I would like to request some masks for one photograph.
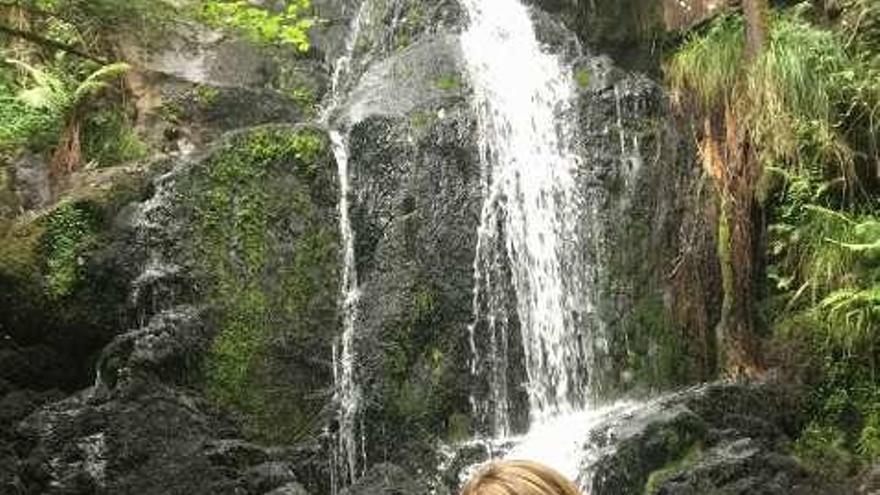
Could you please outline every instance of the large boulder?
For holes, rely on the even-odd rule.
[[[384,458],[412,469],[429,469],[435,463],[433,444],[439,438],[467,434],[469,374],[466,368],[469,354],[465,331],[471,316],[472,268],[480,210],[481,180],[474,119],[468,103],[469,92],[462,70],[460,49],[454,35],[424,36],[386,59],[371,66],[354,87],[339,116],[348,133],[352,195],[350,212],[354,231],[357,272],[361,295],[356,339],[360,385],[364,391],[368,459]]]
[[[324,422],[331,376],[331,343],[336,333],[336,172],[323,130],[306,126],[274,126],[229,134],[198,159],[176,161],[154,180],[150,197],[123,209],[113,223],[116,235],[103,249],[114,254],[102,260],[125,258],[125,285],[114,297],[118,310],[131,315],[132,328],[116,333],[98,358],[92,386],[64,400],[47,405],[43,395],[9,392],[0,403],[4,423],[11,431],[8,441],[21,453],[10,474],[1,473],[21,493],[146,493],[263,494],[297,482],[327,483],[299,451],[271,447],[316,439]],[[0,357],[14,367],[4,371],[4,384],[29,382],[29,368],[41,368],[41,347],[2,347]]]
[[[808,495],[848,493],[844,490],[827,486],[801,466],[790,454],[791,438],[798,430],[799,393],[778,386],[708,385],[680,392],[651,402],[626,417],[615,418],[592,432],[586,448],[598,451],[597,460],[583,470],[581,481],[592,495],[618,495],[624,493],[644,493],[650,495],[695,494],[797,494]]]

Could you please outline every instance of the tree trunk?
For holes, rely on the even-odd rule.
[[[723,115],[706,121],[701,152],[705,166],[715,182],[721,202],[718,235],[718,255],[722,273],[723,293],[722,309],[716,337],[719,364],[728,378],[735,379],[758,379],[764,370],[760,341],[756,326],[756,314],[753,302],[757,295],[755,281],[761,278],[755,273],[761,268],[755,257],[760,255],[756,248],[761,238],[760,226],[754,222],[760,207],[755,198],[755,190],[761,173],[760,164],[750,142],[747,131],[740,123],[740,118],[734,109],[727,107]]]
[[[742,0],[742,6],[746,22],[746,55],[747,59],[752,60],[759,55],[765,42],[767,25],[766,19],[767,11],[767,0]]]
[[[70,174],[78,168],[81,163],[82,157],[80,130],[81,126],[79,116],[75,112],[68,117],[52,159],[52,175],[57,179]]]

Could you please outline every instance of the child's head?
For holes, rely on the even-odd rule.
[[[574,484],[556,471],[540,464],[528,461],[502,461],[493,463],[482,469],[466,484],[460,495],[582,495]]]

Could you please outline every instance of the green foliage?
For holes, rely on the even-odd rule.
[[[126,63],[116,63],[100,67],[88,74],[80,81],[67,79],[68,74],[55,73],[50,67],[39,67],[16,60],[6,60],[7,64],[18,69],[26,76],[25,81],[30,84],[17,87],[9,83],[0,86],[0,96],[5,102],[0,108],[0,115],[8,115],[9,118],[0,121],[0,149],[10,150],[20,146],[26,145],[36,149],[44,149],[55,143],[59,137],[62,126],[70,123],[70,119],[78,119],[86,103],[99,92],[108,87],[109,82],[130,68]],[[134,147],[131,134],[125,135],[119,134],[120,138],[129,142],[116,143],[118,147]]]
[[[45,219],[45,233],[42,239],[45,264],[44,284],[47,295],[54,299],[65,297],[72,292],[81,277],[84,253],[94,245],[98,222],[95,214],[83,207],[68,203],[64,203],[51,212]]]
[[[880,399],[876,388],[880,347],[880,216],[872,196],[877,192],[877,114],[880,109],[880,67],[878,63],[880,8],[871,0],[841,1],[843,12],[838,26],[814,24],[815,16],[806,2],[770,15],[767,44],[753,61],[743,57],[744,29],[740,16],[727,16],[714,20],[707,29],[690,37],[666,64],[667,78],[681,101],[703,113],[737,119],[736,125],[743,126],[765,174],[756,195],[767,206],[770,219],[767,245],[769,298],[765,302],[766,314],[779,346],[800,349],[798,368],[807,370],[813,389],[810,426],[801,434],[796,450],[803,461],[835,478],[849,474],[876,455],[876,413]],[[727,233],[722,227],[718,242],[724,246]]]
[[[60,129],[60,119],[58,115],[50,111],[29,106],[17,98],[20,88],[13,83],[5,82],[0,82],[0,151],[9,152],[23,145],[33,149],[44,149],[54,143]]]
[[[853,456],[847,445],[845,433],[838,429],[813,423],[806,428],[794,446],[794,451],[799,460],[814,472],[819,473],[830,479],[842,479],[852,474],[855,463]]]
[[[798,210],[783,208],[787,214],[771,230],[775,298],[771,305],[778,339],[784,342],[804,341],[810,354],[805,359],[822,373],[814,388],[812,413],[813,423],[803,432],[798,444],[798,453],[806,464],[818,466],[829,476],[842,476],[856,470],[860,463],[872,460],[877,454],[875,415],[880,405],[880,394],[876,386],[878,375],[876,355],[880,341],[880,276],[880,262],[875,245],[880,238],[875,217],[849,215],[822,207],[807,204]],[[799,194],[782,197],[794,202]]]
[[[133,124],[128,116],[120,108],[103,108],[86,117],[83,129],[83,154],[86,161],[98,167],[105,167],[142,158],[147,154],[147,146],[133,129]]]
[[[755,61],[744,59],[744,24],[740,16],[724,16],[712,22],[707,31],[693,35],[671,58],[666,66],[667,79],[681,99],[689,99],[704,112],[724,107],[733,108],[748,129],[764,165],[794,168],[800,171],[820,169],[822,175],[843,180],[850,187],[856,179],[854,144],[858,144],[875,131],[873,120],[866,118],[878,108],[880,93],[876,70],[861,54],[852,52],[847,39],[841,32],[817,27],[808,21],[802,7],[774,14],[771,19],[767,45]]]
[[[725,15],[713,20],[706,32],[692,34],[684,45],[678,48],[666,67],[666,73],[669,84],[674,90],[695,98],[703,110],[714,108],[726,102],[730,96],[731,89],[736,86],[739,75],[739,68],[742,64],[744,41],[744,22],[740,16]]]
[[[306,52],[310,49],[309,32],[315,23],[315,18],[310,15],[311,5],[309,0],[289,0],[282,11],[276,12],[256,6],[244,0],[203,0],[200,5],[199,17],[205,22],[217,27],[237,30],[256,42],[294,46],[299,52]]]
[[[86,76],[82,81],[72,83],[64,80],[60,75],[53,74],[49,69],[37,67],[18,60],[7,59],[6,63],[17,67],[30,77],[33,84],[20,91],[17,96],[18,100],[33,109],[50,111],[59,115],[63,115],[78,108],[90,97],[108,87],[108,82],[129,70],[130,66],[125,63],[114,63],[100,67]]]

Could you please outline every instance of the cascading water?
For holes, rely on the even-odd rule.
[[[527,8],[516,0],[465,0],[471,24],[462,37],[462,47],[474,90],[474,107],[478,117],[483,170],[484,203],[475,262],[474,311],[477,319],[471,330],[475,373],[486,373],[489,383],[487,397],[475,398],[476,412],[490,422],[494,436],[507,436],[511,429],[507,355],[513,329],[503,280],[511,279],[528,383],[529,418],[532,424],[583,408],[589,392],[590,345],[584,345],[588,331],[581,321],[590,308],[583,280],[583,269],[570,254],[577,245],[574,171],[579,160],[569,149],[568,132],[559,116],[575,98],[571,72],[557,58],[541,51]]]
[[[358,422],[361,392],[355,377],[355,357],[354,342],[360,297],[355,259],[354,234],[350,219],[349,208],[350,183],[349,178],[349,156],[348,131],[328,126],[332,150],[337,166],[339,181],[339,225],[343,250],[342,265],[341,304],[343,319],[343,333],[333,348],[334,392],[334,402],[337,408],[337,425],[336,440],[331,458],[332,491],[336,493],[339,487],[353,482],[359,473],[358,457],[365,457],[362,442],[359,437],[363,435],[363,426]],[[331,84],[331,97],[323,115],[323,122],[328,123],[340,104],[343,82],[350,72],[351,60],[364,17],[366,1],[362,1],[351,23],[342,54],[335,62]],[[362,459],[360,469],[367,463]]]
[[[482,160],[484,202],[474,265],[474,322],[470,329],[473,357],[472,372],[485,383],[483,394],[472,399],[477,420],[487,423],[492,436],[489,452],[505,451],[505,457],[534,459],[552,466],[585,485],[588,467],[597,453],[584,448],[592,430],[610,417],[633,411],[639,404],[622,403],[601,407],[589,407],[606,343],[603,323],[595,316],[596,284],[602,268],[578,255],[599,232],[582,233],[583,218],[597,217],[596,200],[577,194],[575,176],[580,160],[572,151],[572,131],[566,127],[566,114],[576,97],[570,68],[540,48],[528,9],[517,0],[464,0],[471,24],[462,37],[463,51],[473,87]],[[521,346],[528,401],[529,432],[513,437],[513,413],[518,404],[512,396],[516,345]]]

